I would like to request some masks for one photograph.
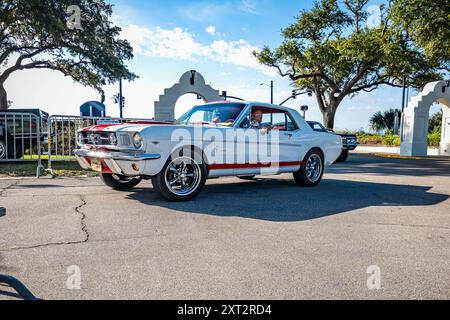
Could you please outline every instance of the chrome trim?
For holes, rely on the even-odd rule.
[[[112,152],[93,150],[78,149],[74,150],[74,154],[81,157],[87,157],[105,159],[121,160],[128,161],[138,161],[153,160],[157,160],[161,158],[161,155],[157,154],[134,153]]]

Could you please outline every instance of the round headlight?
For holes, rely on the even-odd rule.
[[[140,149],[142,148],[143,144],[143,140],[142,136],[138,133],[135,133],[133,137],[133,143],[135,147],[135,148]]]
[[[110,145],[117,145],[117,138],[115,133],[110,133],[108,136],[109,141]]]

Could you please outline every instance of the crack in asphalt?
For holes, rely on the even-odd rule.
[[[0,252],[9,252],[13,251],[22,250],[34,249],[53,246],[74,245],[86,243],[90,240],[90,234],[87,227],[86,220],[86,214],[81,209],[88,204],[85,199],[82,195],[78,195],[79,199],[81,200],[81,204],[76,207],[74,211],[81,216],[80,224],[81,226],[81,230],[85,236],[83,240],[73,241],[61,242],[57,242],[47,243],[29,246],[20,247],[16,247],[5,249],[0,249]]]

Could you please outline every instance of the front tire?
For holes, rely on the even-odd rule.
[[[192,154],[194,156],[185,156],[181,153],[180,155],[174,158],[171,156],[159,174],[152,178],[152,183],[154,187],[166,200],[175,202],[188,201],[194,199],[201,191],[205,184],[207,176],[207,170],[206,165],[203,159]],[[201,163],[199,163],[194,159],[202,159]]]
[[[343,150],[341,154],[337,160],[335,161],[338,162],[345,162],[348,158],[349,154],[349,150],[345,149],[346,150]]]
[[[296,183],[301,186],[308,187],[313,187],[318,185],[321,181],[323,176],[324,170],[324,161],[322,153],[316,149],[312,149],[306,156],[299,171],[294,172],[293,176]]]
[[[119,175],[111,174],[106,174],[102,173],[101,172],[100,177],[104,184],[110,187],[115,190],[119,190],[122,191],[126,190],[130,190],[137,186],[142,180],[142,178],[140,177],[128,177]]]

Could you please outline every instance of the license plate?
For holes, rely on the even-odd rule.
[[[92,159],[91,160],[91,168],[93,171],[102,172],[102,167],[101,160],[99,159],[94,159],[96,158]]]

